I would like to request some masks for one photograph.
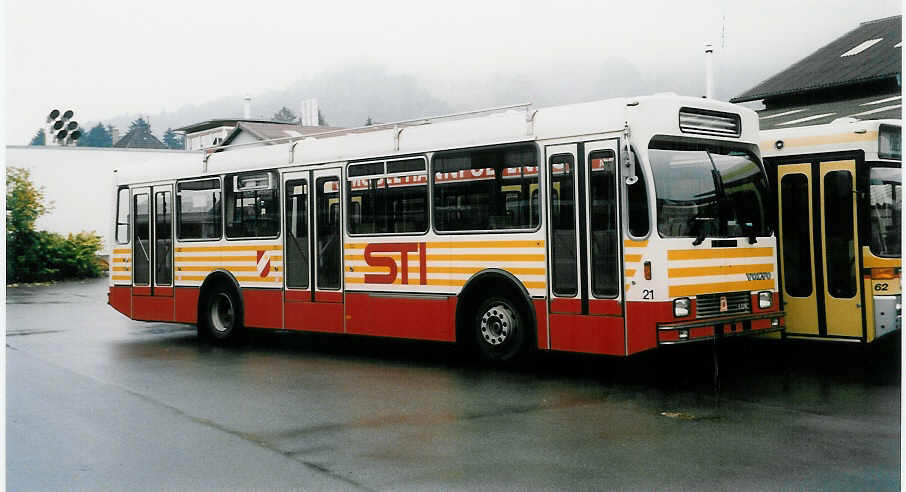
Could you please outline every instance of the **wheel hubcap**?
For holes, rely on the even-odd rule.
[[[210,312],[210,316],[214,330],[221,333],[228,331],[232,327],[234,316],[232,301],[229,295],[225,293],[219,293],[214,299],[211,305]]]
[[[480,324],[480,330],[482,338],[491,345],[497,346],[503,344],[507,339],[517,328],[515,321],[515,315],[508,307],[502,304],[499,304],[489,307],[482,317]]]

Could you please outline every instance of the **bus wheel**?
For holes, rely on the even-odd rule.
[[[493,362],[507,362],[512,361],[522,354],[527,337],[526,333],[527,327],[520,311],[513,302],[506,298],[496,297],[485,301],[478,309],[475,321],[475,329],[476,343],[481,354],[486,359]]]
[[[214,341],[223,342],[235,340],[241,328],[241,315],[239,303],[232,289],[220,288],[211,293],[207,298],[206,306],[204,310],[205,322],[207,329],[207,335]]]

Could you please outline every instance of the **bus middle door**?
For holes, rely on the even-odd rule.
[[[286,288],[284,296],[284,325],[285,329],[338,333],[344,331],[343,313],[341,215],[340,168],[326,170],[293,172],[284,175],[286,229],[284,251]]]
[[[174,321],[173,276],[173,219],[172,184],[132,189],[134,217],[133,240],[133,278],[132,299],[134,319],[152,321]]]
[[[618,193],[617,171],[616,166],[617,140],[606,140],[546,146],[547,172],[547,202],[550,213],[549,234],[550,284],[549,319],[551,349],[618,355],[625,355],[625,335],[622,303]]]

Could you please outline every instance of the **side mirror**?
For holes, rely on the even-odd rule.
[[[627,139],[624,139],[621,151],[622,174],[624,177],[626,185],[632,185],[639,181],[636,175],[636,163],[635,156],[631,149]]]

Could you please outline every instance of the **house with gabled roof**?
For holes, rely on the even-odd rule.
[[[901,106],[902,16],[895,16],[861,23],[858,27],[833,40],[813,53],[730,100],[735,103],[762,102],[763,108],[758,111],[762,130],[829,123],[836,119],[848,117],[859,119],[900,119],[902,115]]]

